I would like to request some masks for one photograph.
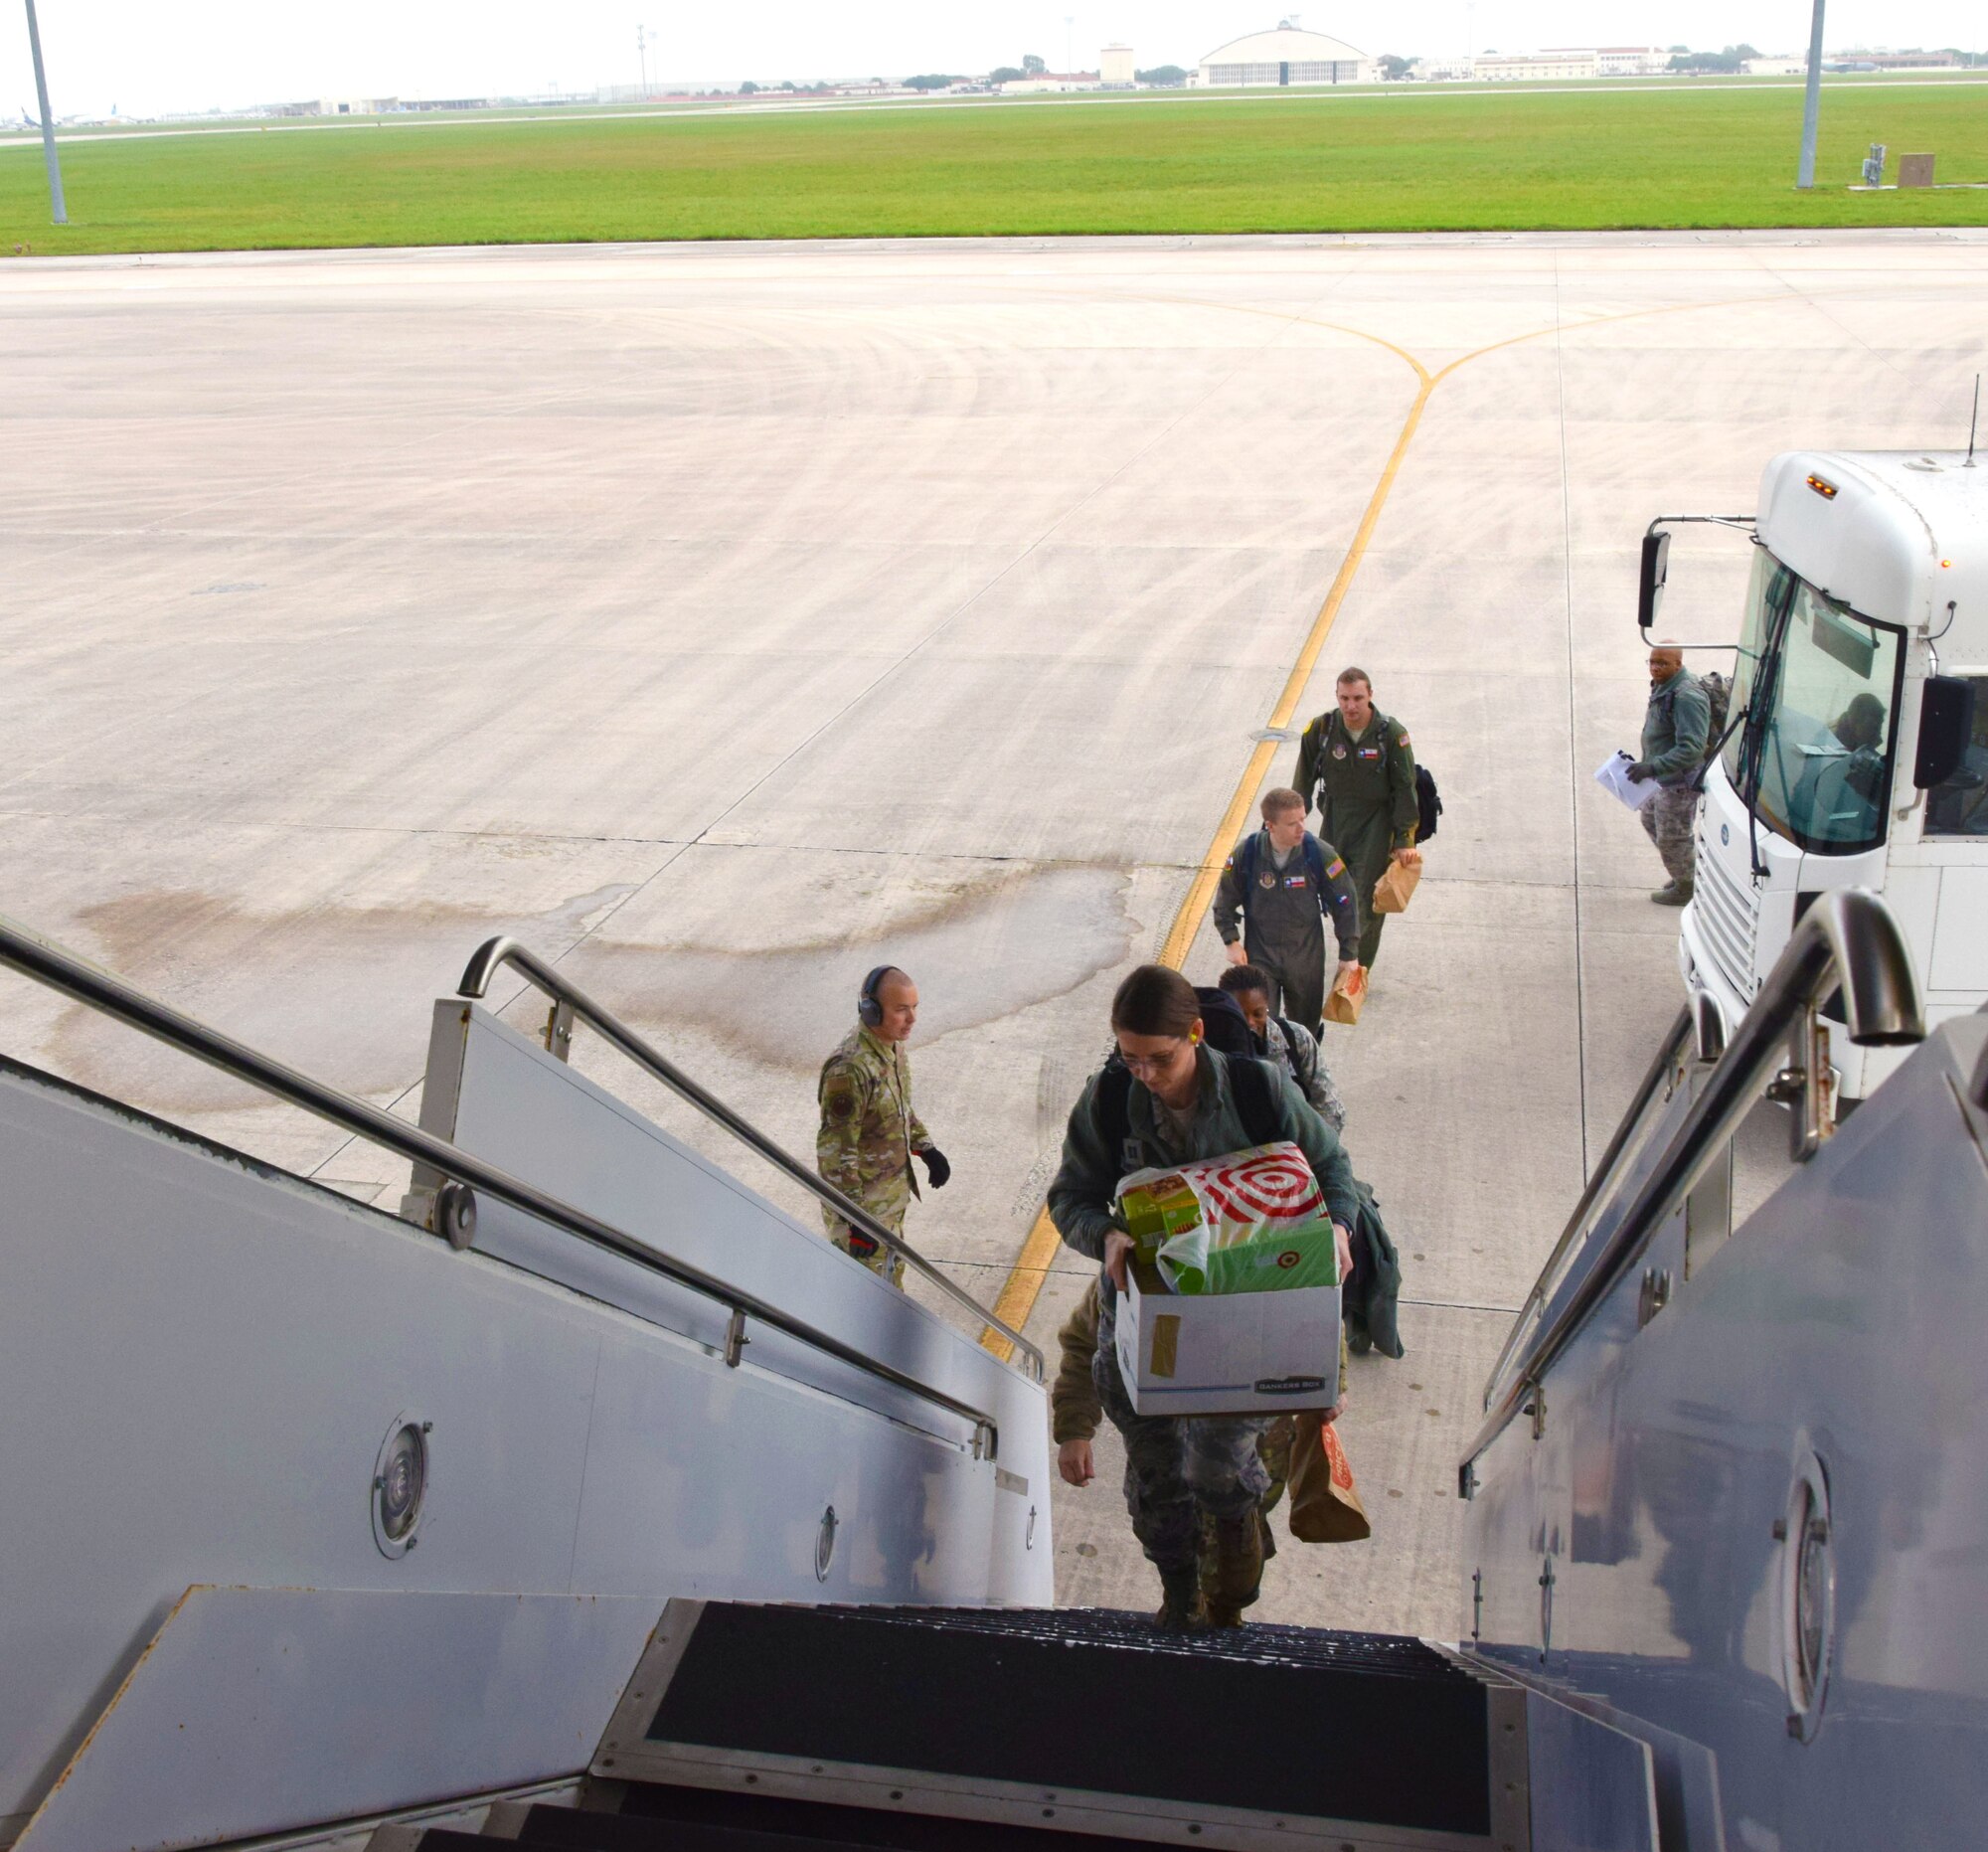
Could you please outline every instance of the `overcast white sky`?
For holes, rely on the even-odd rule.
[[[1097,47],[1117,40],[1133,45],[1139,65],[1192,64],[1226,40],[1277,24],[1275,0],[1129,0],[928,4],[876,0],[833,6],[785,0],[685,9],[645,0],[37,0],[55,113],[145,112],[317,96],[489,94],[638,81],[636,26],[652,27],[651,77],[719,83],[982,71],[1034,51],[1061,69],[1069,45],[1079,68],[1094,68]],[[1481,0],[1467,11],[1462,0],[1349,0],[1337,7],[1304,7],[1301,22],[1372,53],[1450,54],[1475,49],[1652,43],[1717,47],[1743,39],[1769,52],[1803,49],[1811,10],[1804,0],[1662,0],[1630,5],[1560,0]],[[1832,0],[1827,41],[1831,45],[1981,45],[1988,40],[1981,0]],[[0,0],[0,119],[34,103],[23,0]]]

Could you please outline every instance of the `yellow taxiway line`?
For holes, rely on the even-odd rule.
[[[1514,345],[1596,325],[1673,313],[1790,300],[1783,294],[1655,307],[1590,317],[1512,336],[1460,356],[1432,373],[1410,352],[1367,330],[1241,305],[1195,302],[1191,305],[1293,319],[1360,337],[1391,351],[1414,370],[1418,387],[1346,555],[1317,613],[1266,724],[1266,730],[1285,728],[1292,719],[1363,560],[1428,401],[1437,386],[1470,362]],[[1177,969],[1185,962],[1224,866],[1242,832],[1280,742],[1269,738],[1256,744],[1167,934],[1157,961]],[[1038,1215],[995,1302],[994,1313],[1013,1330],[1023,1329],[1045,1282],[1061,1239],[1045,1207]],[[990,1326],[983,1331],[981,1344],[1005,1361],[1012,1358],[1013,1343]]]

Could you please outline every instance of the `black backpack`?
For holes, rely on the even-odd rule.
[[[1732,680],[1715,670],[1697,678],[1708,697],[1709,719],[1706,752],[1687,785],[1692,791],[1703,792],[1708,770],[1724,749],[1733,732],[1744,718],[1744,714],[1731,717]]]
[[[1424,844],[1433,838],[1443,806],[1435,781],[1426,766],[1416,763],[1415,778],[1418,813],[1416,845]]]
[[[1253,1038],[1240,1004],[1231,993],[1212,986],[1196,986],[1196,995],[1202,1010],[1204,1040],[1211,1049],[1226,1055],[1251,1057],[1255,1054]]]

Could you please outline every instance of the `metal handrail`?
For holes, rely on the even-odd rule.
[[[1473,1464],[1501,1433],[1687,1194],[1750,1110],[1791,1027],[1835,987],[1842,988],[1849,1039],[1864,1046],[1907,1045],[1924,1039],[1923,1005],[1908,945],[1889,907],[1869,889],[1849,889],[1822,896],[1797,922],[1789,940],[1707,1083],[1597,1257],[1551,1324],[1539,1334],[1459,1463],[1460,1480],[1467,1489]],[[1633,1121],[1644,1100],[1626,1116]]]
[[[500,935],[485,942],[473,955],[458,986],[459,996],[482,1000],[495,973],[507,964],[640,1067],[831,1209],[837,1216],[899,1256],[936,1287],[1014,1345],[1030,1360],[1034,1377],[1040,1382],[1045,1370],[1043,1352],[857,1204],[696,1082],[582,989],[513,937]]]
[[[1543,1310],[1564,1258],[1588,1229],[1589,1213],[1600,1195],[1614,1184],[1618,1167],[1649,1106],[1667,1077],[1686,1038],[1694,1033],[1694,1012],[1687,1006],[1674,1019],[1645,1075],[1526,1299],[1486,1381],[1481,1404],[1488,1409],[1513,1353],[1524,1339],[1528,1318]]]
[[[993,1415],[931,1386],[686,1263],[657,1253],[626,1234],[426,1132],[248,1048],[40,937],[0,919],[0,963],[344,1129],[718,1301],[734,1314],[726,1345],[727,1360],[736,1363],[745,1318],[751,1317],[828,1355],[974,1423],[976,1452],[990,1459],[998,1453],[998,1425]]]

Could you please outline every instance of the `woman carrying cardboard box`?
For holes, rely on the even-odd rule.
[[[1115,1214],[1119,1180],[1134,1171],[1196,1162],[1283,1139],[1298,1145],[1312,1168],[1334,1224],[1341,1278],[1351,1269],[1349,1229],[1358,1210],[1352,1170],[1337,1137],[1280,1070],[1250,1058],[1218,1054],[1206,1046],[1201,1002],[1184,976],[1150,963],[1131,972],[1114,995],[1111,1016],[1117,1054],[1087,1085],[1070,1118],[1059,1171],[1049,1193],[1049,1211],[1066,1245],[1101,1265],[1099,1330],[1093,1370],[1100,1403],[1124,1440],[1127,1458],[1126,1492],[1132,1527],[1162,1581],[1161,1624],[1176,1629],[1241,1624],[1241,1610],[1255,1599],[1263,1567],[1256,1508],[1269,1483],[1255,1443],[1270,1417],[1141,1417],[1132,1406],[1116,1357],[1115,1320],[1134,1245]],[[1217,1557],[1214,1593],[1204,1607],[1198,1567],[1202,1513],[1212,1521]]]

